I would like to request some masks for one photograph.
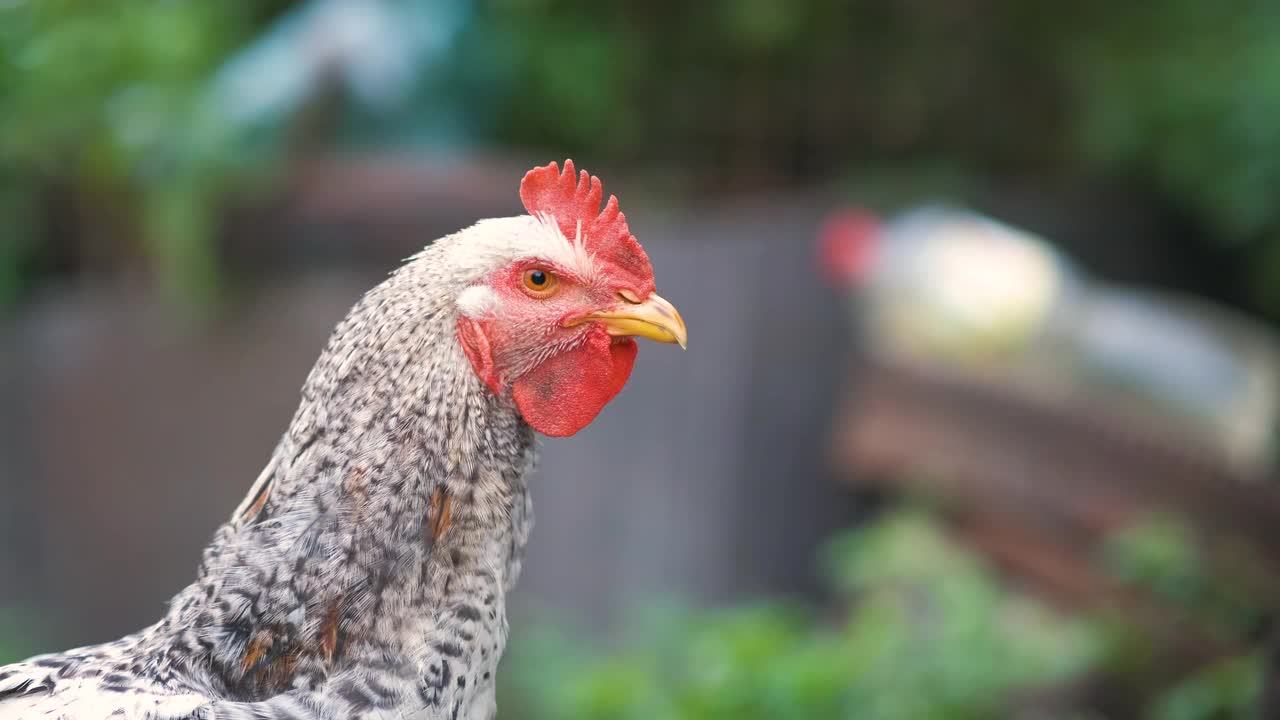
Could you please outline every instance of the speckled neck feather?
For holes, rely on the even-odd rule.
[[[586,426],[625,383],[637,352],[630,325],[620,338],[610,333],[623,320],[654,328],[669,320],[677,330],[641,330],[634,334],[683,343],[683,320],[653,290],[652,267],[612,196],[601,211],[602,184],[567,161],[531,169],[519,188],[528,215],[487,220],[435,242],[362,299],[338,327],[304,386],[299,409],[259,478],[205,552],[196,581],[175,597],[163,621],[119,641],[0,667],[0,720],[47,718],[86,720],[494,720],[494,675],[506,641],[505,594],[516,580],[532,520],[526,477],[534,462],[534,431],[567,436]],[[532,265],[560,273],[564,291],[553,297],[517,284]]]
[[[472,667],[475,684],[490,678],[506,631],[502,596],[516,577],[530,519],[524,474],[532,463],[533,436],[508,399],[493,397],[474,375],[454,338],[453,288],[432,287],[431,278],[415,278],[411,267],[367,295],[340,325],[304,387],[302,405],[273,456],[255,498],[218,535],[204,557],[199,580],[178,597],[160,629],[187,651],[191,642],[207,649],[217,681],[231,697],[255,701],[278,694],[310,673],[318,681],[364,653],[408,653],[423,639],[438,657],[439,672],[457,679],[440,693],[454,695]]]
[[[382,710],[413,718],[488,718],[493,716],[493,675],[507,635],[504,594],[516,579],[532,519],[525,478],[534,460],[534,438],[509,396],[495,397],[476,377],[456,340],[457,298],[475,273],[465,262],[481,251],[452,236],[436,243],[363,298],[340,324],[303,388],[301,405],[250,495],[206,549],[196,581],[176,596],[164,620],[126,639],[0,670],[0,700],[67,676],[157,707],[154,713],[126,717],[279,718],[346,718]],[[439,267],[462,267],[455,277],[434,274]],[[0,719],[13,706],[0,702]]]

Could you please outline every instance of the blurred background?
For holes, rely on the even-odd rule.
[[[548,442],[533,486],[538,520],[513,612],[514,638],[499,681],[503,717],[529,720],[635,718],[1279,718],[1280,628],[1280,368],[1274,335],[1280,315],[1280,5],[1255,1],[1227,11],[1204,1],[1031,3],[1014,0],[706,0],[352,0],[264,1],[0,0],[0,660],[113,638],[152,622],[192,575],[202,546],[250,487],[295,407],[299,387],[329,332],[357,297],[423,244],[484,217],[518,214],[517,181],[528,167],[568,157],[605,179],[652,259],[662,292],[684,312],[694,338],[687,354],[646,346],[629,388],[579,437]],[[641,466],[626,449],[637,441],[665,452]]]

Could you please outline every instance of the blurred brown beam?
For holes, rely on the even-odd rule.
[[[833,443],[833,464],[855,482],[890,485],[936,495],[960,506],[1019,517],[1022,522],[1066,539],[1084,540],[1122,526],[1138,515],[1160,509],[1175,510],[1215,535],[1239,538],[1261,551],[1259,556],[1280,576],[1280,483],[1275,479],[1241,477],[1159,418],[1120,412],[1100,399],[1082,396],[1050,399],[1031,397],[994,383],[972,380],[958,374],[872,361],[854,371],[856,379],[846,398]]]

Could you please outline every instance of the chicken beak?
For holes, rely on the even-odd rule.
[[[675,307],[669,302],[655,293],[651,293],[644,301],[633,301],[629,293],[621,295],[619,304],[609,309],[588,314],[579,321],[600,321],[611,336],[642,337],[665,343],[678,343],[683,350],[687,345],[687,332],[685,324]]]

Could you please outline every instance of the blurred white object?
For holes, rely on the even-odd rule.
[[[822,232],[824,268],[840,285],[858,290],[856,308],[878,350],[930,356],[993,360],[1021,353],[1043,330],[1074,284],[1071,271],[1045,241],[976,215],[939,208],[924,208],[882,222],[866,213],[848,212],[833,216]]]
[[[425,63],[444,52],[462,24],[467,5],[459,0],[312,0],[281,18],[255,42],[231,58],[216,75],[210,90],[210,102],[240,126],[273,121],[294,112],[327,83],[336,81],[358,102],[373,108],[393,106],[411,91],[418,72]]]
[[[859,210],[835,213],[822,228],[820,251],[823,272],[851,293],[853,311],[870,351],[908,361],[989,372],[1011,381],[1031,381],[1092,391],[1144,405],[1204,436],[1233,465],[1249,474],[1268,472],[1276,460],[1280,421],[1280,345],[1270,330],[1237,314],[1205,303],[1145,290],[1109,286],[1091,279],[1042,238],[967,211],[928,206],[883,220]]]

